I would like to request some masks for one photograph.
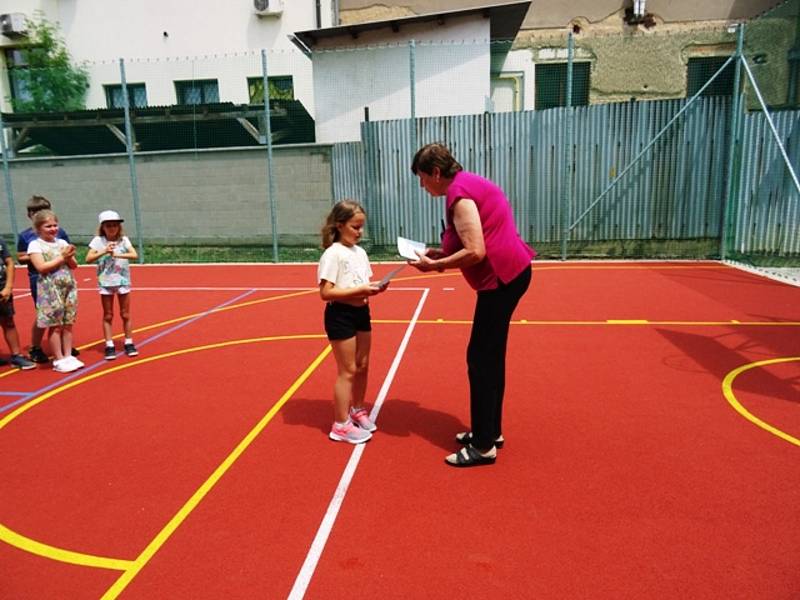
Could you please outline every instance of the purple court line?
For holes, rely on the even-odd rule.
[[[0,414],[23,403],[37,396],[62,385],[66,382],[76,378],[87,372],[93,370],[106,363],[105,358],[95,363],[72,373],[56,382],[41,388],[32,392],[15,394],[11,393],[7,395],[22,395],[21,398],[4,406],[0,406]],[[162,337],[193,323],[219,309],[237,301],[253,293],[255,289],[251,289],[192,318],[145,339],[139,346],[144,346]],[[123,354],[120,351],[118,355]]]

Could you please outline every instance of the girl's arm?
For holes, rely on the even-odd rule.
[[[0,301],[5,302],[13,295],[14,274],[15,274],[14,268],[15,268],[13,259],[10,256],[5,259],[6,275],[6,282],[4,287],[0,291]]]
[[[77,262],[75,259],[75,247],[70,244],[61,247],[61,254],[46,262],[41,252],[35,252],[29,253],[30,260],[36,270],[41,274],[46,274],[56,270],[64,265],[73,270],[77,268]]]
[[[138,254],[136,250],[131,246],[129,251],[125,253],[115,254],[114,255],[115,258],[121,258],[125,259],[134,260],[138,259]]]
[[[61,249],[61,253],[65,260],[65,263],[70,270],[75,270],[78,266],[77,261],[75,255],[76,250],[74,245],[69,244]]]
[[[90,247],[85,258],[86,262],[90,264],[93,263],[106,253],[106,251],[98,251]]]
[[[323,301],[339,301],[356,300],[375,295],[384,291],[389,286],[379,286],[375,283],[364,284],[350,288],[338,288],[331,281],[323,280],[319,284],[320,296]]]
[[[63,254],[49,261],[45,261],[42,254],[37,252],[29,253],[30,261],[36,270],[41,274],[46,274],[56,270],[67,263],[69,267],[68,260]],[[74,258],[72,258],[72,259],[74,263]]]

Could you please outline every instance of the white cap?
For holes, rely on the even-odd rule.
[[[110,210],[105,210],[100,213],[98,219],[100,224],[106,221],[112,221],[125,222],[116,211]]]

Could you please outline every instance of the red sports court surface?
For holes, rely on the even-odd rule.
[[[467,598],[656,598],[797,599],[800,586],[800,289],[716,263],[547,263],[535,263],[532,286],[516,312],[510,338],[504,433],[507,440],[495,466],[461,470],[445,466],[443,457],[457,448],[452,435],[468,427],[465,351],[474,297],[458,274],[419,275],[409,267],[372,303],[373,345],[368,401],[380,427],[370,443],[357,447],[329,441],[335,366],[322,330],[322,304],[314,289],[315,265],[135,266],[132,310],[140,356],[103,361],[99,305],[92,268],[79,268],[80,308],[75,333],[87,368],[64,376],[41,366],[36,372],[0,371],[0,598],[12,599]],[[17,325],[26,343],[33,307],[18,276]],[[378,277],[392,266],[374,265]]]

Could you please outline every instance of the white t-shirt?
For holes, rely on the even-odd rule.
[[[360,247],[356,245],[348,247],[338,242],[335,242],[325,250],[318,265],[317,279],[318,285],[323,279],[331,282],[337,287],[346,289],[369,283],[372,272],[366,252]]]
[[[131,285],[129,260],[125,258],[120,258],[115,255],[129,253],[133,246],[127,236],[122,236],[117,242],[113,252],[114,256],[106,254],[99,258],[97,262],[97,275],[99,287],[127,287]],[[100,252],[104,252],[109,242],[104,236],[95,236],[89,244],[89,248],[96,251]]]
[[[51,243],[40,238],[36,238],[29,243],[27,250],[27,254],[42,254],[45,262],[52,260],[61,254],[61,250],[69,245],[64,239],[57,238]]]

